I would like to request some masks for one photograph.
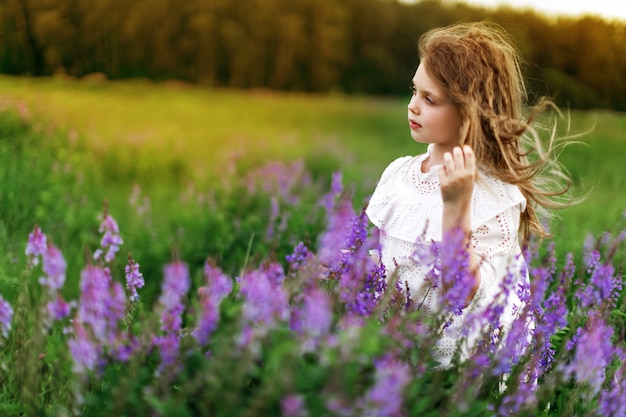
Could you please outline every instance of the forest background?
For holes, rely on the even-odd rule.
[[[573,17],[547,17],[532,11],[508,8],[488,9],[439,0],[419,1],[411,4],[382,0],[343,0],[327,1],[305,0],[150,0],[136,1],[114,0],[6,0],[0,3],[0,73],[15,75],[66,75],[79,78],[96,73],[109,79],[141,78],[159,81],[173,79],[214,87],[319,92],[335,91],[373,95],[395,95],[407,93],[407,78],[416,65],[416,42],[420,34],[431,28],[463,20],[489,19],[497,22],[510,32],[526,61],[524,71],[534,94],[553,96],[558,105],[574,108],[603,108],[626,111],[626,23],[593,16]]]

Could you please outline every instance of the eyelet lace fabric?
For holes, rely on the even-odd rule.
[[[388,277],[397,274],[400,281],[408,287],[413,304],[427,314],[439,311],[440,288],[433,288],[427,276],[435,259],[429,254],[431,241],[440,242],[442,237],[442,221],[443,205],[439,182],[439,166],[432,167],[426,174],[421,171],[422,162],[430,155],[428,153],[415,157],[407,156],[396,159],[384,171],[366,209],[366,213],[373,224],[380,229],[381,259],[386,268]],[[449,365],[460,341],[464,340],[461,356],[467,356],[480,332],[480,328],[468,335],[465,322],[469,313],[484,310],[502,293],[506,276],[510,292],[500,322],[507,329],[514,319],[514,312],[522,305],[515,291],[519,283],[528,281],[517,236],[521,212],[525,209],[526,201],[517,187],[480,172],[473,190],[471,206],[471,244],[480,262],[480,285],[470,305],[443,331],[433,355],[444,367]]]

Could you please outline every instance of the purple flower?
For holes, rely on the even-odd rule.
[[[106,316],[108,313],[106,304],[109,293],[109,287],[111,280],[110,276],[106,270],[92,265],[87,265],[81,273],[79,305],[78,307],[77,318],[79,322],[89,326],[98,340],[102,342],[107,341],[107,321]]]
[[[328,260],[332,262],[329,266],[329,277],[338,280],[336,288],[339,294],[339,299],[345,306],[350,314],[354,314],[364,317],[369,316],[375,309],[386,286],[385,277],[385,268],[381,265],[376,265],[373,258],[369,254],[369,245],[367,229],[368,219],[363,210],[360,215],[353,215],[348,223],[349,227],[344,236],[342,248],[334,257],[330,256],[331,252],[327,252]]]
[[[349,236],[355,216],[355,213],[350,198],[342,198],[337,204],[334,210],[327,213],[327,227],[324,233],[320,236],[318,256],[320,263],[329,266],[331,269],[336,268],[336,264],[339,260],[341,256],[342,250],[347,249],[346,242]]]
[[[220,315],[219,308],[219,302],[222,300],[213,296],[213,295],[208,287],[200,287],[198,290],[199,300],[201,308],[200,315],[196,329],[192,333],[192,335],[196,340],[199,345],[204,345],[208,342],[208,338],[215,329],[219,320]]]
[[[131,302],[139,301],[139,296],[137,290],[138,289],[143,287],[145,283],[142,273],[139,270],[139,264],[134,261],[129,254],[129,263],[125,266],[126,284],[126,288],[130,291],[130,296],[129,298]]]
[[[185,263],[176,261],[165,266],[164,269],[164,278],[159,299],[160,304],[166,309],[171,309],[183,302],[183,298],[187,293],[190,287],[190,277],[188,267]]]
[[[240,281],[240,291],[245,300],[242,311],[244,322],[249,323],[256,323],[271,326],[278,320],[287,320],[289,315],[288,300],[288,295],[283,287],[274,285],[266,274],[260,271],[249,271],[244,274]]]
[[[271,162],[248,173],[248,189],[251,194],[259,188],[263,191],[270,194],[279,196],[281,200],[293,205],[298,202],[298,197],[294,194],[294,190],[301,189],[309,184],[311,180],[309,175],[304,169],[304,163],[301,161],[296,161],[290,164],[286,164],[278,162]]]
[[[161,294],[159,298],[159,304],[161,308],[161,330],[165,334],[154,338],[154,344],[159,350],[161,358],[161,363],[159,367],[159,372],[173,365],[178,355],[179,347],[179,335],[182,325],[182,314],[185,308],[184,303],[184,299],[190,287],[190,281],[189,270],[187,264],[177,261],[167,264],[164,268],[164,278],[161,288]]]
[[[466,306],[471,292],[475,285],[476,280],[474,275],[470,271],[468,250],[467,252],[465,233],[460,228],[455,228],[445,233],[439,253],[442,267],[441,276],[441,285],[443,289],[442,302],[445,312],[460,315],[462,311]]]
[[[233,285],[232,279],[226,275],[218,268],[207,261],[205,263],[203,272],[208,286],[213,296],[217,298],[221,299],[231,293]]]
[[[298,395],[288,395],[281,400],[281,408],[283,417],[300,417],[305,415],[304,402],[302,396]]]
[[[114,345],[118,336],[118,321],[123,319],[125,315],[125,296],[123,288],[120,283],[112,281],[108,268],[102,268],[89,264],[81,273],[80,287],[81,291],[77,316],[77,321],[90,328],[96,340],[104,345]]]
[[[340,197],[343,192],[343,180],[341,171],[337,171],[333,173],[331,183],[331,190],[320,199],[319,204],[326,209],[327,213],[331,213],[336,200]]]
[[[123,241],[119,233],[119,228],[117,223],[112,216],[105,214],[99,228],[99,232],[103,234],[100,244],[101,248],[94,253],[94,260],[99,260],[104,253],[104,261],[109,264],[114,258],[119,249],[119,246],[123,244]]]
[[[519,415],[521,410],[529,409],[536,405],[537,400],[536,391],[536,378],[528,372],[522,372],[519,377],[517,389],[504,397],[498,408],[498,416],[510,416]]]
[[[10,304],[4,300],[2,296],[0,296],[0,331],[3,337],[6,338],[8,337],[8,334],[11,329],[11,324],[14,312]]]
[[[614,349],[611,343],[611,338],[614,330],[608,325],[597,314],[591,316],[586,328],[582,329],[577,335],[576,350],[574,358],[571,364],[564,366],[564,372],[566,376],[574,376],[577,382],[582,383],[587,383],[590,387],[593,395],[598,394],[605,379],[605,371],[608,364],[612,362],[614,355]]]
[[[540,371],[547,372],[550,368],[554,360],[554,349],[551,341],[556,332],[567,325],[567,319],[569,312],[567,305],[567,298],[566,294],[575,271],[575,267],[572,253],[566,256],[566,262],[558,284],[552,292],[544,299],[547,286],[551,278],[554,274],[543,268],[533,270],[537,275],[533,275],[533,285],[532,290],[534,302],[539,303],[533,305],[536,320],[536,324],[534,334],[534,339],[539,349],[540,355],[538,366]],[[537,293],[541,293],[542,300],[538,299]]]
[[[73,371],[78,374],[85,375],[89,371],[93,371],[98,363],[98,360],[100,356],[100,350],[98,346],[89,339],[86,329],[78,323],[75,323],[74,328],[74,338],[68,340],[68,344],[71,355],[74,362]]]
[[[260,267],[260,271],[264,272],[268,277],[272,283],[272,285],[278,286],[282,285],[285,278],[285,272],[282,265],[277,262],[267,262]],[[298,257],[295,261],[301,263],[308,257],[305,254],[302,258]]]
[[[292,321],[292,329],[298,333],[304,336],[303,351],[312,351],[317,349],[321,338],[329,334],[333,319],[333,315],[331,302],[325,291],[314,288],[304,297],[302,308],[297,315],[297,321]]]
[[[220,315],[219,307],[222,299],[232,292],[232,280],[219,269],[208,261],[205,262],[204,273],[207,281],[207,285],[198,289],[201,310],[199,315],[197,327],[193,330],[192,335],[200,345],[205,345],[208,341],[209,336],[217,327]]]
[[[309,251],[303,242],[299,242],[294,249],[293,253],[286,256],[286,260],[290,265],[290,269],[292,273],[295,273],[310,255]]]
[[[606,309],[610,309],[614,304],[618,297],[622,287],[621,276],[614,276],[615,271],[613,266],[610,262],[602,263],[599,262],[599,253],[595,251],[591,254],[588,266],[588,271],[591,275],[588,283],[581,285],[576,293],[576,297],[579,301],[581,308],[597,307],[601,306]]]
[[[375,379],[374,384],[367,392],[362,400],[363,416],[389,417],[396,416],[403,416],[403,395],[405,387],[412,378],[407,365],[392,359],[384,358],[375,362]]]
[[[119,362],[128,362],[131,357],[140,347],[139,340],[136,338],[127,334],[121,334],[117,341],[115,345],[111,347],[110,353],[113,358]]]
[[[48,315],[51,320],[62,320],[70,315],[71,311],[71,304],[64,301],[60,295],[56,295],[58,296],[47,304],[47,309]]]
[[[626,378],[624,374],[626,370],[626,365],[623,361],[621,367],[617,369],[613,377],[610,381],[610,388],[607,390],[603,390],[600,394],[599,400],[598,415],[609,417],[620,417],[626,415]]]
[[[180,348],[180,344],[179,335],[172,333],[168,333],[162,336],[156,336],[153,341],[153,345],[158,348],[161,361],[159,365],[158,372],[159,374],[176,363]]]
[[[39,226],[35,226],[34,230],[29,235],[28,241],[26,247],[25,254],[28,256],[30,264],[36,266],[39,264],[39,256],[43,255],[47,247],[47,239],[45,234],[41,230]]]
[[[43,253],[43,270],[47,277],[48,278],[40,278],[39,282],[44,286],[49,288],[50,292],[54,293],[63,287],[66,277],[66,263],[59,249],[50,243]]]

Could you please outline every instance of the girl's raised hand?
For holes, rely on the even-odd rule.
[[[442,197],[444,205],[453,204],[458,204],[462,206],[468,207],[471,199],[476,172],[475,156],[472,149],[466,145],[462,147],[455,147],[452,153],[446,152],[443,157],[443,167],[439,170],[439,175]]]

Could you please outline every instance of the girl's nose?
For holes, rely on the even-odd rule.
[[[413,95],[410,100],[408,104],[408,110],[412,112],[413,113],[418,114],[419,112],[419,107],[417,101],[418,101],[415,95]]]

